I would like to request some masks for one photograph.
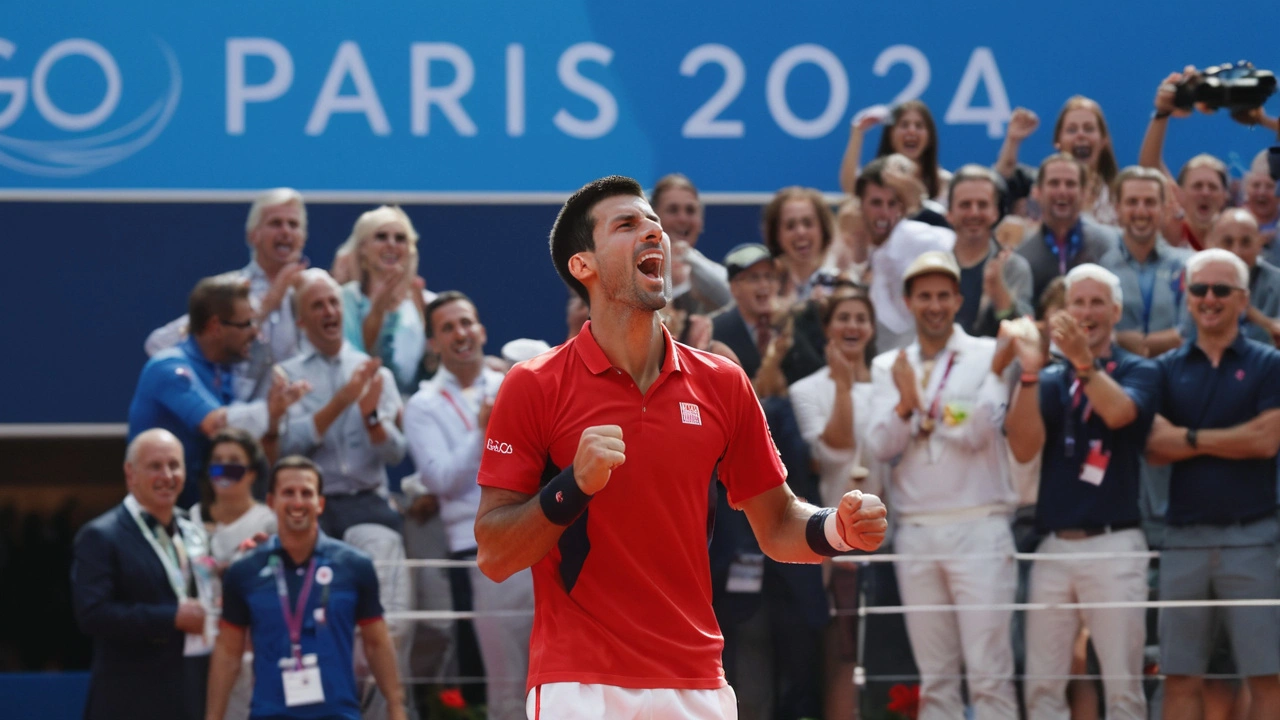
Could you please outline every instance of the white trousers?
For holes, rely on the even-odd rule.
[[[905,622],[914,658],[922,677],[918,720],[954,720],[965,717],[960,676],[965,673],[976,720],[1017,720],[1018,710],[1013,682],[1014,667],[1011,639],[1011,610],[975,610],[954,612],[907,612]],[[1010,554],[1007,560],[986,558],[894,563],[903,605],[981,605],[1013,603],[1016,591],[1016,569],[1012,534],[1008,519],[996,516],[937,526],[899,525],[895,542],[896,551],[908,555],[971,555]]]
[[[529,646],[533,619],[532,614],[534,601],[531,570],[526,569],[514,574],[501,583],[494,582],[476,568],[470,568],[470,575],[474,610],[478,613],[530,613],[525,615],[507,617],[479,615],[472,621],[485,669],[487,688],[487,711],[489,720],[519,720],[525,716],[525,689],[528,673]]]
[[[1141,678],[1146,629],[1144,608],[1030,611],[1026,615],[1026,672],[1025,687],[1028,716],[1037,720],[1066,720],[1070,717],[1066,693],[1072,650],[1082,622],[1088,630],[1102,670],[1107,720],[1143,720],[1148,716]],[[1030,603],[1076,603],[1141,602],[1148,597],[1147,571],[1149,560],[1124,558],[1081,561],[1036,561],[1031,574],[1029,599]],[[1037,554],[1116,552],[1145,552],[1148,548],[1143,532],[1137,528],[1078,540],[1064,540],[1051,535],[1040,544]]]
[[[526,702],[527,719],[536,720],[737,720],[736,697],[731,687],[727,686],[715,690],[673,689],[633,689],[607,685],[567,682],[545,684],[530,690]]]

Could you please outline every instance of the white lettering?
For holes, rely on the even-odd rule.
[[[477,127],[460,104],[460,100],[471,88],[474,82],[475,72],[473,61],[464,49],[452,43],[413,43],[411,47],[411,133],[422,137],[429,133],[430,108],[433,104],[438,107],[459,135],[468,137],[477,135]],[[453,65],[456,75],[451,84],[432,88],[430,82],[430,65],[433,60],[441,60]]]
[[[331,115],[336,112],[349,113],[363,113],[375,135],[384,136],[390,134],[391,130],[385,111],[380,101],[358,44],[352,41],[341,42],[305,128],[306,135],[317,136],[324,133]],[[356,95],[339,95],[344,80],[349,74],[356,90]]]
[[[563,108],[559,109],[552,120],[556,127],[569,136],[581,139],[592,139],[601,137],[612,131],[618,119],[618,106],[615,98],[607,88],[581,75],[578,70],[578,64],[589,59],[604,66],[609,66],[613,56],[612,49],[598,43],[584,42],[569,47],[561,56],[557,65],[557,74],[564,87],[597,105],[597,115],[593,120],[585,121],[575,117]]]
[[[740,120],[726,120],[717,118],[737,97],[745,83],[745,66],[739,55],[730,48],[719,44],[704,44],[690,51],[683,60],[679,69],[681,76],[694,77],[700,68],[709,63],[719,64],[724,70],[724,81],[719,89],[687,119],[682,128],[682,136],[688,138],[737,138],[745,136],[744,123]]]
[[[0,94],[6,94],[10,96],[10,100],[0,114],[0,131],[15,123],[25,109],[27,94],[27,82],[24,78],[16,77],[0,78]],[[0,58],[10,60],[16,50],[16,45],[6,39],[0,38]]]
[[[945,116],[945,122],[949,124],[986,124],[989,138],[994,139],[1002,137],[1005,124],[1011,116],[1011,110],[1006,90],[991,49],[986,47],[977,47],[973,51]],[[990,103],[989,107],[974,107],[972,103],[980,80],[985,83]]]
[[[508,136],[514,137],[524,136],[526,119],[525,98],[525,55],[523,45],[514,43],[508,45],[506,49],[506,77],[507,81],[506,94],[506,129]]]
[[[62,40],[53,45],[40,57],[35,67],[31,82],[32,100],[42,116],[51,124],[63,130],[80,131],[92,128],[102,123],[114,112],[119,103],[122,82],[119,69],[112,55],[98,43],[82,38]],[[103,98],[93,110],[82,114],[67,113],[56,106],[47,93],[47,80],[49,72],[58,61],[71,55],[79,55],[94,61],[102,71],[106,80],[106,88]]]
[[[487,450],[509,455],[513,453],[513,447],[507,443],[501,443],[491,439],[487,439],[486,446]]]
[[[873,66],[873,71],[877,76],[886,77],[893,66],[900,64],[906,64],[911,72],[911,79],[901,92],[891,101],[890,105],[897,105],[921,97],[930,83],[931,71],[927,57],[918,48],[907,45],[894,45],[881,52]]]
[[[242,135],[245,131],[245,105],[249,102],[268,102],[281,97],[292,85],[294,73],[293,60],[288,50],[277,41],[267,38],[228,38],[226,44],[226,132],[230,135]],[[245,59],[250,55],[268,58],[272,65],[272,74],[267,82],[259,85],[245,85]]]
[[[794,137],[802,139],[812,139],[824,136],[831,132],[841,120],[847,107],[849,92],[848,76],[838,58],[826,48],[815,44],[801,44],[784,51],[770,67],[766,81],[766,94],[768,109],[780,128]],[[829,88],[829,95],[826,109],[814,120],[802,120],[793,113],[786,100],[786,85],[792,70],[803,62],[817,65],[827,77]]]

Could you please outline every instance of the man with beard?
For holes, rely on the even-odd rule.
[[[361,709],[353,666],[354,633],[359,626],[362,649],[379,688],[389,700],[388,720],[402,720],[406,717],[391,638],[384,620],[377,579],[371,559],[360,551],[321,532],[318,521],[325,508],[322,471],[307,458],[293,456],[282,459],[272,471],[267,503],[277,514],[278,534],[231,566],[224,576],[220,631],[211,664],[206,720],[223,720],[229,694],[240,669],[248,638],[252,640],[255,679],[251,718],[336,718],[360,720]]]
[[[484,436],[503,375],[485,366],[484,347],[488,336],[473,302],[461,292],[449,291],[439,294],[425,309],[427,338],[441,361],[440,371],[407,402],[404,420],[405,436],[423,487],[438,500],[448,539],[451,560],[472,560],[476,557],[475,521],[482,491],[476,481],[484,448]],[[465,631],[460,621],[458,628],[459,661],[464,677],[483,673],[487,683],[487,713],[493,720],[514,720],[525,717],[523,684],[527,674],[531,617],[518,614],[533,609],[532,573],[525,569],[499,585],[474,568],[449,568],[454,611],[479,613],[471,623],[483,663],[467,672],[463,649]],[[466,653],[475,655],[474,645]]]
[[[736,718],[736,703],[721,666],[722,641],[711,606],[707,546],[712,518],[711,476],[716,467],[733,505],[744,510],[765,553],[779,561],[816,563],[837,552],[879,547],[886,527],[881,500],[855,491],[844,496],[838,509],[819,509],[798,500],[788,488],[759,403],[744,372],[729,360],[674,343],[657,316],[670,297],[670,243],[637,182],[614,175],[592,182],[573,194],[562,208],[550,235],[551,256],[559,275],[590,305],[592,318],[575,339],[512,370],[504,381],[489,424],[479,476],[481,503],[475,527],[480,570],[497,582],[532,565],[536,594],[526,710],[530,717],[585,718],[649,716],[701,718]]]
[[[302,196],[293,188],[277,188],[261,193],[251,205],[246,222],[246,243],[250,248],[252,259],[248,265],[234,273],[249,281],[249,300],[253,306],[257,331],[246,358],[233,366],[234,392],[237,399],[246,402],[263,399],[269,391],[272,366],[291,357],[298,351],[300,335],[293,316],[290,299],[295,285],[307,262],[302,254],[307,238],[307,215]],[[184,315],[152,332],[145,344],[146,353],[152,355],[181,343],[190,333],[190,316]],[[258,403],[256,411],[236,424],[259,434],[265,430],[266,414]]]
[[[207,669],[206,612],[198,598],[196,568],[207,547],[204,531],[174,509],[185,482],[183,446],[171,432],[156,428],[139,433],[128,445],[124,468],[129,493],[124,502],[82,527],[75,540],[71,582],[76,622],[94,641],[90,686],[84,717],[88,720],[126,718],[165,720],[201,718]]]
[[[410,575],[404,567],[403,517],[389,504],[387,467],[397,465],[404,457],[407,445],[397,423],[403,405],[391,371],[350,345],[343,336],[343,307],[338,284],[327,272],[319,269],[304,270],[293,297],[295,315],[310,347],[279,366],[283,374],[314,389],[291,409],[280,439],[281,454],[308,456],[324,472],[326,511],[319,521],[325,533],[359,548],[380,563],[381,595],[390,611],[410,610]],[[389,625],[400,660],[406,668],[412,639],[412,622],[396,620]],[[383,696],[368,701],[381,704]]]
[[[953,559],[906,559],[894,564],[904,605],[1002,605],[1015,600],[1016,572],[1010,519],[1019,499],[1011,486],[1007,446],[1001,432],[1009,382],[992,372],[995,339],[970,337],[953,322],[962,302],[959,288],[960,271],[950,253],[931,252],[921,255],[904,273],[903,291],[915,320],[917,340],[905,348],[880,354],[872,363],[873,398],[867,444],[880,462],[893,463],[891,482],[897,520],[895,547],[903,555],[949,556]],[[961,695],[962,667],[968,669],[969,696],[977,717],[1013,720],[1019,716],[1014,692],[1010,610],[907,613],[905,620],[912,651],[922,675],[920,720],[950,720],[965,716]],[[992,552],[1009,557],[991,559]]]
[[[897,349],[910,343],[915,333],[914,323],[902,293],[904,271],[920,254],[932,251],[952,252],[957,236],[950,229],[903,218],[904,206],[915,205],[902,196],[902,183],[897,182],[886,158],[879,158],[866,166],[855,182],[855,192],[861,204],[862,217],[870,244],[870,296],[876,308],[877,322],[876,340],[878,349],[886,350]]]
[[[953,254],[960,268],[960,288],[963,301],[956,322],[970,335],[995,337],[1001,320],[1033,314],[1031,269],[1025,258],[1002,248],[995,238],[993,230],[1000,218],[1001,199],[1004,183],[992,170],[978,165],[965,165],[955,173],[950,184],[948,219],[957,234]]]
[[[246,359],[256,336],[258,320],[249,298],[250,282],[234,272],[202,279],[188,298],[191,335],[179,345],[155,354],[142,370],[129,411],[129,439],[148,429],[159,427],[172,432],[183,444],[187,472],[198,477],[209,449],[208,438],[226,425],[249,428],[258,423],[245,422],[246,415],[255,412],[251,405],[237,401],[232,366]],[[256,429],[267,445],[275,442],[275,429],[288,408],[309,390],[305,383],[288,383],[284,378],[274,374],[267,400],[265,426]],[[190,483],[177,501],[180,507],[188,508],[198,500],[198,484]]]
[[[1113,231],[1082,216],[1081,211],[1088,169],[1072,155],[1058,152],[1041,162],[1033,195],[1042,208],[1042,221],[1039,227],[1027,235],[1017,252],[1029,262],[1033,277],[1032,298],[1039,298],[1051,281],[1077,265],[1090,262],[1095,263],[1108,251],[1114,248],[1118,241]]]
[[[1196,325],[1196,337],[1157,359],[1161,401],[1147,445],[1149,461],[1173,465],[1166,539],[1161,560],[1159,598],[1182,601],[1272,599],[1280,595],[1280,582],[1277,578],[1276,457],[1280,444],[1280,351],[1245,338],[1236,319],[1249,307],[1249,271],[1244,261],[1224,249],[1214,248],[1195,253],[1186,263],[1188,309]],[[1166,674],[1163,718],[1170,720],[1204,717],[1204,681],[1215,628],[1220,619],[1230,641],[1237,672],[1245,678],[1251,696],[1250,719],[1280,718],[1280,636],[1272,607],[1215,607],[1197,606],[1164,608],[1160,614],[1161,670]]]

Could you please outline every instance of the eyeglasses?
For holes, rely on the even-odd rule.
[[[241,322],[233,322],[229,320],[221,319],[221,324],[243,330],[257,325],[256,319],[252,319]]]
[[[1235,291],[1241,289],[1230,285],[1221,283],[1212,284],[1200,283],[1193,283],[1188,286],[1188,290],[1191,295],[1198,298],[1205,297],[1207,293],[1211,292],[1216,298],[1227,298]]]

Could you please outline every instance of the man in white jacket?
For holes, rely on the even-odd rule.
[[[991,372],[996,340],[968,336],[954,321],[962,301],[959,285],[960,271],[950,252],[925,252],[903,274],[903,295],[913,316],[917,339],[907,347],[878,355],[872,363],[873,405],[868,445],[881,462],[894,462],[891,493],[897,512],[896,549],[904,555],[939,556],[974,556],[970,559],[908,559],[895,564],[903,605],[985,605],[1013,603],[1017,586],[1010,518],[1018,500],[1010,481],[1007,445],[1000,431],[1008,400],[1008,382]],[[967,672],[969,695],[977,720],[1016,720],[1018,713],[1013,684],[1013,662],[1009,610],[968,610],[956,612],[908,612],[905,617],[910,644],[922,676],[920,720],[951,720],[965,715],[960,690],[962,669]]]
[[[423,486],[438,498],[452,559],[475,559],[477,546],[473,530],[481,494],[477,480],[490,410],[504,375],[486,367],[484,357],[486,333],[473,302],[459,291],[443,292],[426,307],[426,332],[434,352],[441,356],[441,369],[407,403],[404,419],[405,435]],[[468,569],[472,606],[454,608],[482,613],[473,622],[487,678],[488,717],[498,720],[525,718],[525,689],[532,618],[533,596],[531,571],[523,569],[499,585],[473,567]],[[494,612],[514,614],[510,616],[483,615]]]

